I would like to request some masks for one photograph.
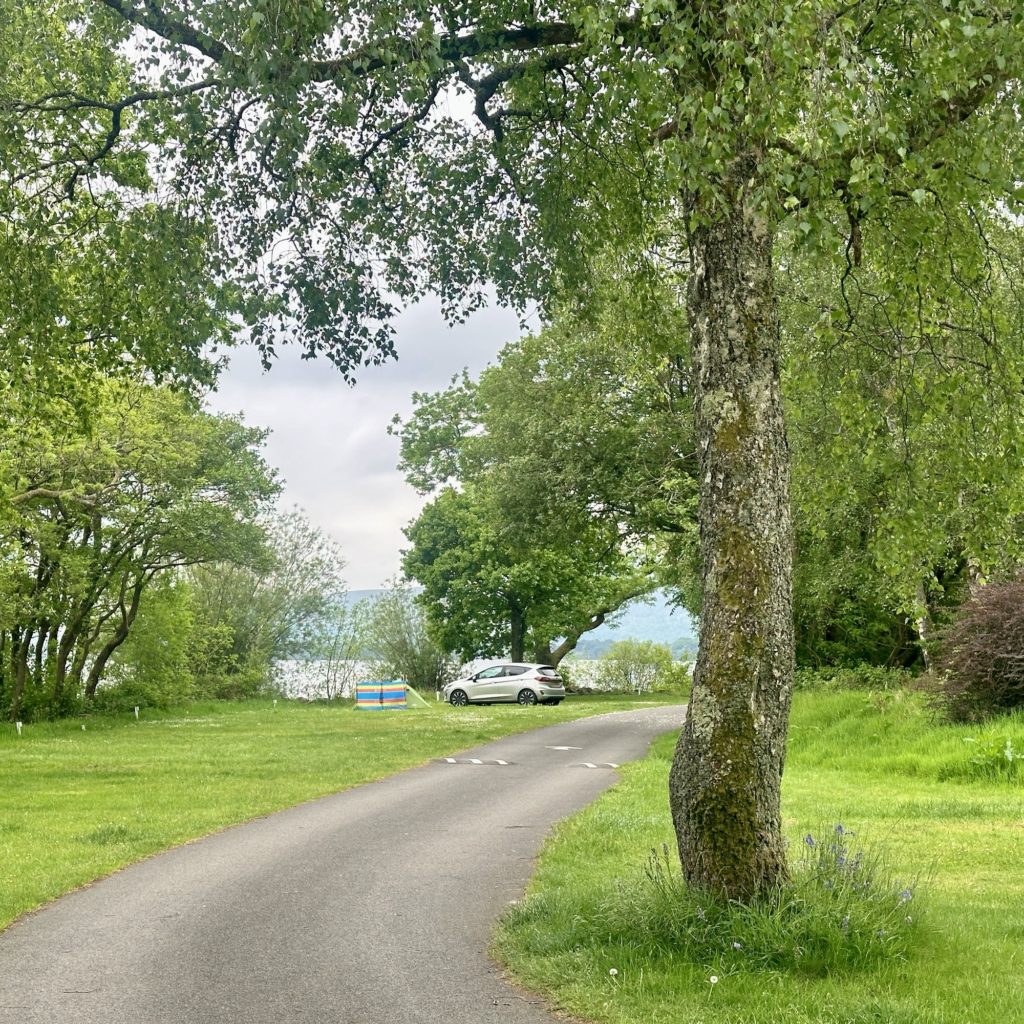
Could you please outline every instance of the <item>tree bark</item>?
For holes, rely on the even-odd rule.
[[[120,604],[121,620],[113,634],[102,647],[93,662],[86,680],[84,694],[86,700],[93,700],[100,680],[110,658],[129,636],[130,629],[136,618],[143,591],[147,580],[144,575],[133,586],[131,603],[126,608],[122,597]]]
[[[28,674],[28,659],[32,634],[31,630],[21,630],[17,628],[11,632],[11,663],[13,690],[11,720],[17,720],[21,716],[25,690]]]
[[[693,366],[696,434],[700,463],[700,536],[704,601],[700,622],[700,641],[689,711],[670,774],[670,800],[683,871],[689,883],[731,899],[750,901],[782,885],[788,879],[780,811],[780,792],[793,672],[792,559],[788,452],[780,385],[780,333],[772,264],[773,225],[739,187],[729,214],[691,232],[688,307]]]
[[[926,587],[923,580],[918,580],[916,588],[917,610],[916,627],[918,635],[920,649],[926,672],[932,668],[930,648],[932,636],[932,621],[929,607]]]
[[[523,662],[525,654],[525,644],[527,625],[525,614],[517,605],[513,604],[510,609],[510,660],[514,662]]]

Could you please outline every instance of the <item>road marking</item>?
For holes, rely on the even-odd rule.
[[[450,757],[446,757],[437,759],[439,763],[444,763],[452,765],[501,766],[509,766],[510,762],[500,759],[479,759],[475,758],[461,759]]]
[[[570,746],[548,746],[547,749],[559,751],[579,750],[583,748],[580,747]]]
[[[584,762],[577,766],[581,766],[592,769],[605,768],[615,769],[620,766],[616,763],[607,762],[598,764],[590,762]]]

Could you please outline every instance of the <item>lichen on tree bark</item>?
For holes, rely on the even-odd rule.
[[[791,593],[792,539],[789,502],[789,462],[780,386],[780,334],[772,266],[773,223],[740,185],[728,212],[690,232],[691,274],[688,298],[691,336],[696,433],[700,462],[700,538],[704,595],[699,650],[688,717],[676,751],[670,779],[670,799],[684,876],[692,884],[731,898],[749,900],[775,888],[788,878],[781,825],[780,793],[793,664]]]

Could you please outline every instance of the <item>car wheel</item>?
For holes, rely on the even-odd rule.
[[[517,703],[521,705],[535,705],[537,702],[537,696],[531,689],[522,689],[517,696]]]
[[[465,707],[468,703],[468,696],[463,690],[457,689],[451,693],[449,700],[451,705],[457,707]]]

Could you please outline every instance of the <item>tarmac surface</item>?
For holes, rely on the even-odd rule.
[[[363,786],[295,807],[158,855],[57,901],[0,933],[0,1022],[8,1024],[541,1024],[555,1020],[538,1001],[506,984],[486,953],[495,919],[524,890],[542,842],[554,823],[587,804],[616,780],[614,766],[643,756],[654,736],[682,726],[684,707],[653,707],[589,718],[520,734]],[[522,712],[544,716],[540,706]]]

